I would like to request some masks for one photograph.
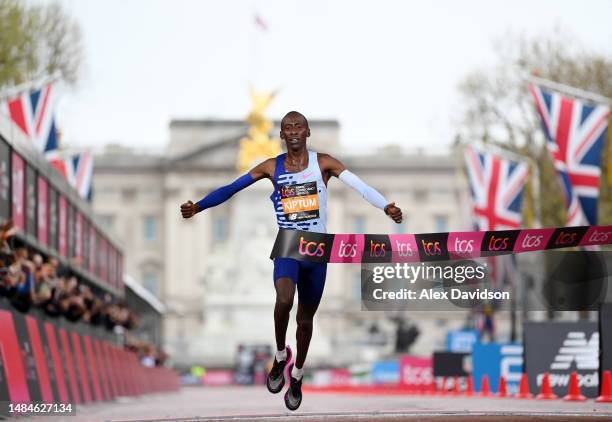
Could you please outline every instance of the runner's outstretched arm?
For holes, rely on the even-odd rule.
[[[321,154],[321,160],[322,170],[328,172],[329,175],[338,177],[341,181],[361,194],[361,196],[374,206],[381,209],[397,223],[401,223],[402,219],[402,213],[400,208],[395,206],[395,202],[390,202],[381,194],[375,189],[369,186],[349,170],[338,160],[327,154]]]
[[[211,192],[199,201],[194,203],[190,200],[181,205],[181,211],[183,218],[189,218],[201,211],[218,205],[230,199],[234,194],[247,187],[259,180],[266,177],[270,178],[270,165],[273,169],[274,159],[268,159],[255,167],[249,172],[241,176],[230,184],[221,187]]]
[[[382,210],[384,210],[389,203],[385,197],[375,189],[365,183],[356,175],[346,168],[340,173],[338,177],[341,181],[361,194],[364,199],[374,206]]]

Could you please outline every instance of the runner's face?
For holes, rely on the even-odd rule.
[[[284,119],[281,129],[280,136],[286,142],[287,150],[298,151],[305,148],[307,138],[310,136],[310,131],[303,117],[296,115],[297,116],[290,115]]]

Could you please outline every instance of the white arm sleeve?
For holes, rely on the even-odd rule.
[[[361,196],[374,206],[384,210],[385,206],[389,203],[384,196],[376,190],[365,183],[357,176],[348,170],[346,169],[340,173],[339,178],[342,182],[359,192]]]

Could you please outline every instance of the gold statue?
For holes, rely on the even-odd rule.
[[[246,119],[250,126],[248,130],[248,136],[240,140],[240,148],[238,156],[237,167],[239,172],[246,172],[256,164],[268,158],[276,156],[281,153],[280,140],[277,138],[270,138],[269,135],[273,127],[272,121],[264,115],[264,111],[270,104],[277,92],[265,93],[257,92],[251,86],[250,93],[252,104],[252,109]]]

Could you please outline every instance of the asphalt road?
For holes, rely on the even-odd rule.
[[[51,421],[84,422],[107,421],[205,421],[209,420],[226,421],[258,421],[291,422],[306,421],[310,422],[349,421],[385,421],[389,422],[408,421],[498,421],[530,420],[545,421],[612,420],[612,403],[578,402],[549,401],[445,396],[337,394],[323,393],[306,393],[299,411],[291,412],[285,408],[282,395],[272,395],[263,387],[189,387],[174,393],[149,395],[136,398],[120,399],[109,403],[78,406],[76,416],[62,417],[38,417],[22,419],[18,421]]]

